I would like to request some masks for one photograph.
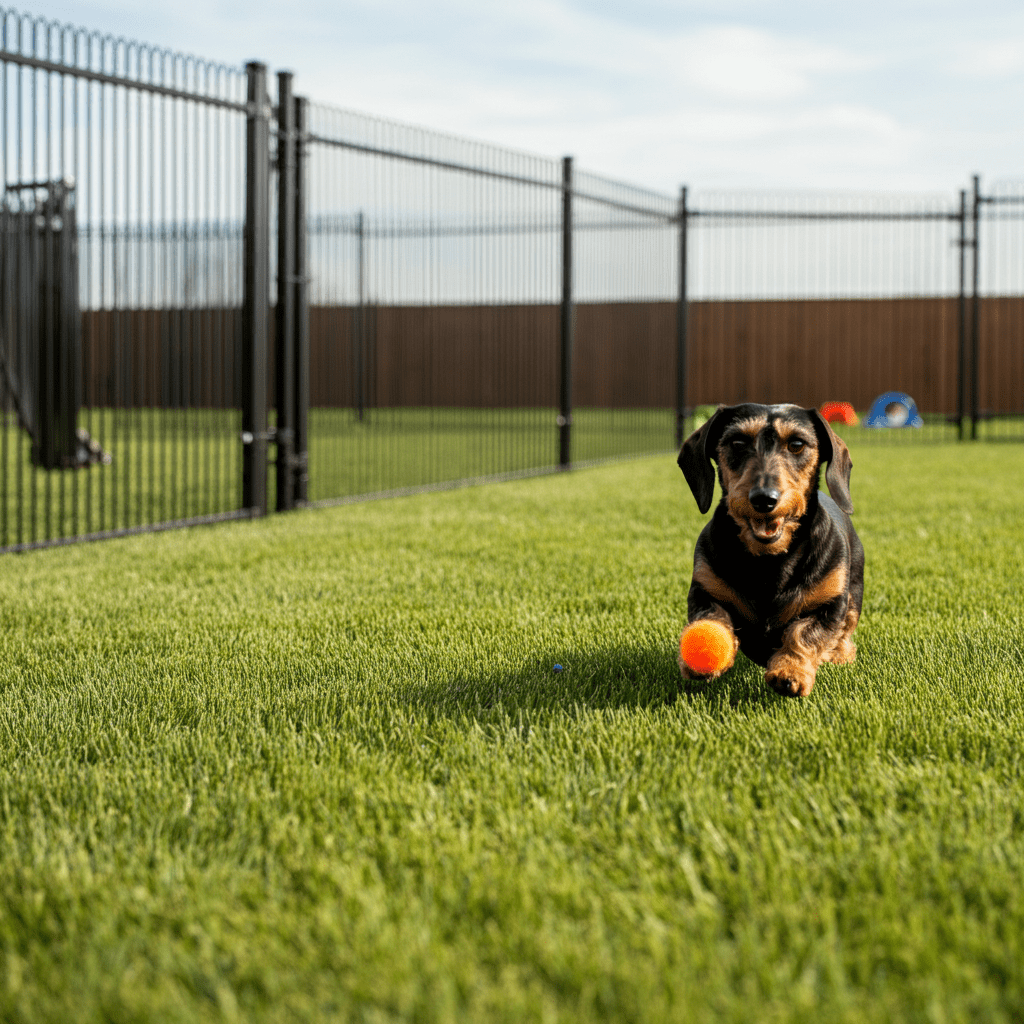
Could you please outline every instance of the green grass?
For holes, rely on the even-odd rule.
[[[0,547],[60,537],[70,537],[233,511],[240,508],[242,471],[241,414],[238,410],[199,409],[173,410],[103,408],[83,411],[78,421],[112,458],[108,465],[96,464],[75,470],[45,470],[32,466],[30,437],[13,422],[0,427]]]
[[[111,458],[109,463],[76,470],[45,471],[32,466],[30,437],[13,422],[0,427],[0,547],[128,529],[170,521],[229,514],[243,508],[243,453],[240,410],[196,409],[94,409],[83,412],[79,422]],[[482,477],[519,474],[558,466],[559,435],[556,410],[540,408],[508,409],[418,408],[371,409],[361,422],[351,409],[314,408],[309,415],[309,499],[315,502]],[[574,415],[572,460],[580,463],[669,450],[673,445],[673,413],[663,409],[624,410],[580,409]],[[268,495],[274,508],[276,448],[269,446]]]
[[[31,441],[16,425],[0,426],[0,548],[197,518],[230,515],[243,509],[243,450],[239,410],[195,409],[95,409],[83,411],[80,423],[111,457],[110,463],[76,471],[44,471],[31,466]],[[362,422],[351,409],[312,408],[309,418],[309,500],[321,502],[479,478],[521,475],[555,468],[559,460],[558,410],[547,408],[485,409],[406,407],[368,410]],[[669,451],[674,445],[674,415],[671,410],[579,408],[573,414],[571,458],[577,464]],[[923,430],[878,431],[859,427],[837,429],[853,444],[880,443],[889,446],[955,440],[956,426],[931,416]],[[1024,440],[1024,419],[982,420],[978,430],[983,439]],[[275,447],[269,446],[268,494],[275,505]],[[690,425],[702,422],[714,407],[702,405]]]
[[[759,669],[742,660],[725,680],[682,690],[674,662],[695,539],[703,522],[670,456],[577,473],[0,558],[0,1021],[1017,1021],[1024,1001],[1024,658],[1019,446],[857,447],[852,489],[869,565],[857,664],[823,668],[811,698],[787,701],[765,690]]]
[[[310,412],[310,499],[316,501],[500,474],[514,474],[559,464],[559,434],[556,408],[487,409],[443,408],[370,409],[361,423],[351,409],[317,409]],[[610,409],[584,408],[573,411],[572,460],[577,463],[671,450],[674,445],[674,414],[668,409]]]

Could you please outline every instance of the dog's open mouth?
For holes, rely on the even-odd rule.
[[[751,531],[755,538],[761,543],[767,545],[776,541],[783,535],[784,519],[780,517],[776,519],[769,519],[761,521],[753,520],[748,520]]]

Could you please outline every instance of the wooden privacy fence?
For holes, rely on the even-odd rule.
[[[838,399],[865,410],[880,393],[896,389],[911,394],[922,412],[953,415],[957,408],[960,304],[956,298],[691,301],[688,404],[791,401],[807,406]],[[548,407],[558,406],[559,306],[553,305],[312,307],[310,311],[310,404],[314,407]],[[230,408],[239,405],[240,325],[238,309],[90,311],[83,314],[86,403],[93,406],[196,407]],[[604,408],[671,408],[675,405],[676,306],[674,302],[577,304],[572,388],[577,406]],[[979,313],[979,406],[984,413],[1024,412],[1024,297],[982,298]]]

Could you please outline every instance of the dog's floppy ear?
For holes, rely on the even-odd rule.
[[[699,510],[703,514],[709,510],[714,492],[715,473],[711,461],[729,417],[730,409],[720,405],[716,412],[697,430],[685,440],[679,453],[677,461],[695,497]]]
[[[814,424],[819,446],[819,461],[828,463],[825,478],[829,492],[839,507],[848,514],[854,512],[849,486],[852,467],[852,461],[847,446],[835,433],[817,409],[808,409],[808,413],[811,417]]]

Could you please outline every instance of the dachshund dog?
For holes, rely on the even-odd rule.
[[[743,404],[720,409],[684,442],[677,459],[702,514],[711,507],[715,476],[711,461],[716,461],[723,498],[697,540],[688,603],[688,620],[713,619],[727,626],[733,638],[733,653],[722,673],[732,667],[738,650],[766,669],[765,680],[779,694],[804,697],[811,692],[820,663],[850,664],[857,654],[851,636],[859,620],[863,594],[864,550],[848,515],[853,511],[849,488],[852,461],[846,446],[816,410],[784,405]],[[825,478],[831,498],[819,491],[820,466],[827,464]],[[702,678],[681,660],[680,668],[685,678]]]

